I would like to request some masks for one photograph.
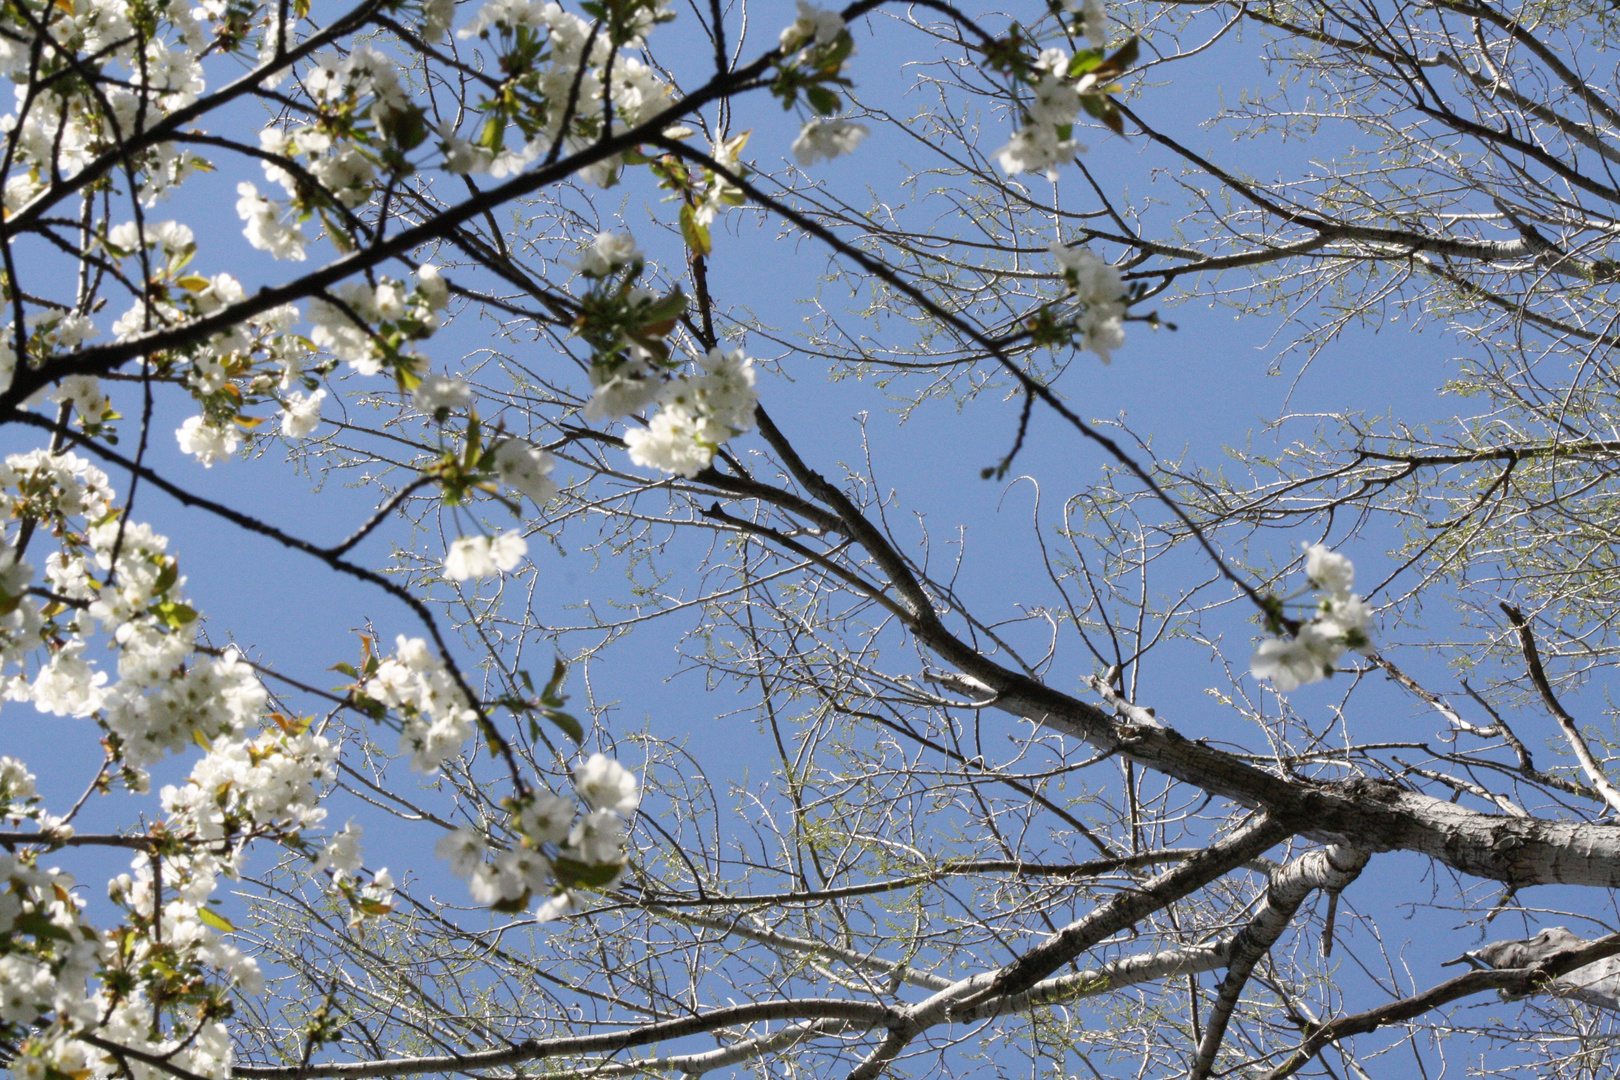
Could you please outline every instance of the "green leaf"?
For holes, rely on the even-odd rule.
[[[506,121],[504,115],[497,111],[491,114],[486,120],[474,142],[478,146],[497,152],[502,148]]]
[[[1113,100],[1109,97],[1096,95],[1083,95],[1080,100],[1083,108],[1087,113],[1101,122],[1116,134],[1124,135],[1122,116]]]
[[[481,441],[482,429],[476,411],[470,409],[463,459],[463,467],[468,471],[476,471],[478,462],[482,452],[481,447]]]
[[[200,907],[198,911],[198,918],[205,924],[218,931],[230,933],[235,930],[234,925],[222,915],[207,907]]]
[[[642,311],[640,316],[644,325],[675,320],[685,312],[688,302],[682,290],[677,286],[672,292],[655,301]]]
[[[561,705],[565,699],[558,696],[562,682],[566,674],[566,666],[562,659],[559,657],[554,659],[554,665],[552,673],[541,695],[542,700],[548,705]]]
[[[554,861],[553,866],[558,882],[568,888],[576,887],[590,889],[598,889],[607,885],[617,877],[622,868],[621,864],[610,864],[602,865],[585,863],[559,855]]]
[[[381,125],[385,134],[396,147],[403,152],[409,152],[419,146],[427,138],[428,130],[423,111],[419,106],[413,105],[403,109],[390,110]]]
[[[820,71],[836,73],[843,63],[853,55],[855,47],[852,35],[846,30],[840,32],[833,42],[823,48],[814,58]]]
[[[1129,69],[1136,62],[1140,51],[1138,38],[1132,37],[1126,44],[1092,70],[1098,82],[1117,77]]]
[[[177,629],[197,619],[197,611],[184,604],[170,600],[166,600],[153,609],[161,621],[171,629]]]
[[[176,559],[169,558],[164,560],[162,567],[154,583],[152,590],[154,594],[161,594],[166,592],[178,582],[178,564]]]
[[[583,745],[584,729],[580,721],[568,713],[557,709],[547,708],[542,711],[546,717],[566,734],[577,745]]]
[[[842,102],[840,96],[835,92],[822,85],[814,85],[806,88],[806,99],[814,111],[819,115],[828,116],[836,115],[842,109]]]
[[[697,222],[694,208],[688,204],[682,207],[680,218],[681,235],[689,249],[697,255],[706,256],[710,254],[712,249],[709,231],[707,227]]]
[[[72,943],[73,939],[69,932],[52,921],[48,916],[38,911],[32,911],[18,916],[14,921],[12,933],[27,934],[37,939],[49,938]]]
[[[1093,71],[1100,66],[1106,54],[1100,49],[1087,49],[1076,53],[1070,62],[1067,74],[1072,79]]]
[[[407,363],[400,363],[394,369],[394,376],[399,389],[407,393],[412,392],[420,386],[423,380],[421,374],[411,365]]]

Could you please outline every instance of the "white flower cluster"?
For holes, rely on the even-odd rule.
[[[231,650],[216,658],[194,656],[191,609],[185,606],[181,592],[184,583],[174,559],[166,554],[167,540],[145,525],[109,512],[112,494],[105,475],[72,455],[36,454],[9,457],[0,473],[0,492],[15,484],[33,490],[48,482],[62,519],[89,518],[76,543],[48,556],[46,574],[52,592],[75,608],[64,629],[73,635],[52,651],[31,682],[18,673],[5,678],[5,695],[57,715],[85,716],[96,714],[115,738],[124,762],[137,770],[196,741],[244,731],[258,720],[266,695],[254,672]],[[84,634],[109,634],[118,648],[118,682],[108,687],[108,672],[96,670],[85,657]],[[114,549],[118,554],[117,574],[111,574]]]
[[[412,403],[415,408],[442,424],[450,413],[465,411],[470,407],[473,400],[472,387],[462,379],[435,374],[426,376],[413,392]]]
[[[531,791],[514,804],[509,825],[515,841],[503,850],[492,851],[479,833],[469,829],[458,829],[440,838],[435,851],[459,877],[468,878],[471,895],[479,903],[513,911],[523,909],[535,895],[547,897],[536,910],[536,918],[544,922],[580,905],[579,888],[609,889],[625,865],[626,823],[639,806],[640,794],[635,776],[608,756],[596,752],[574,769],[575,799],[570,799],[543,789]]]
[[[107,674],[91,672],[82,659],[84,633],[94,632],[98,621],[90,611],[76,612],[60,626],[64,611],[48,622],[37,599],[26,592],[35,574],[32,566],[19,560],[11,547],[0,543],[0,686],[11,700],[33,700],[44,712],[85,715],[84,704],[98,699]],[[68,542],[80,548],[50,554],[46,571],[54,592],[89,578],[83,547],[82,519],[101,520],[109,514],[112,492],[105,475],[75,455],[36,451],[7,457],[0,466],[0,505],[7,519],[31,517],[51,528],[60,528]],[[54,638],[61,643],[39,667],[37,699],[34,686],[20,671],[30,655]]]
[[[151,1019],[153,1005],[138,993],[108,1006],[105,1020],[96,1031],[98,1037],[141,1052],[187,1072],[191,1076],[223,1079],[229,1076],[234,1057],[229,1031],[225,1024],[216,1020],[193,1022],[182,1032],[173,1033],[168,1037],[153,1038]],[[109,1065],[106,1054],[74,1041],[64,1048],[70,1055],[77,1045],[94,1054],[88,1062],[96,1078],[126,1076]],[[174,1074],[165,1067],[130,1061],[128,1076],[133,1080],[171,1080]]]
[[[631,283],[642,262],[632,237],[599,234],[579,266],[590,271],[591,292],[582,303],[584,334],[598,350],[589,373],[594,390],[582,413],[587,421],[613,420],[635,414],[656,403],[659,407],[646,429],[632,429],[625,437],[633,462],[690,477],[708,465],[720,444],[753,426],[757,395],[752,361],[740,351],[715,348],[699,360],[701,373],[671,376],[667,345],[663,341],[685,303],[678,293],[663,297]],[[627,268],[630,276],[620,282],[609,276]]]
[[[668,105],[671,91],[655,70],[627,52],[617,51],[604,29],[545,0],[487,0],[470,23],[456,32],[459,38],[497,39],[499,47],[517,52],[517,32],[548,36],[550,49],[542,54],[548,62],[522,79],[543,107],[529,122],[535,130],[521,147],[498,149],[461,137],[449,125],[438,129],[447,171],[464,174],[489,173],[498,178],[519,173],[561,139],[570,150],[584,148],[602,134],[595,125],[603,114],[604,80],[611,69],[612,84],[607,94],[619,123],[632,127],[646,122]],[[669,16],[667,5],[639,7],[635,24],[619,42],[621,49],[638,49],[651,26]],[[616,155],[581,172],[587,180],[605,187],[615,181],[621,162]],[[569,131],[560,130],[565,118],[571,119]]]
[[[286,206],[259,193],[253,183],[239,183],[237,210],[249,243],[279,259],[304,260],[307,241],[297,221],[311,210],[324,210],[333,205],[346,209],[356,208],[370,199],[377,170],[371,139],[333,136],[336,125],[328,123],[285,130],[271,126],[260,133],[260,150],[272,159],[262,162],[267,180],[282,186],[288,201]],[[402,119],[417,111],[400,83],[397,65],[377,50],[361,45],[342,57],[329,54],[316,56],[302,78],[303,86],[325,115],[342,115],[356,134],[369,128],[385,136]],[[301,176],[274,160],[298,161]],[[313,178],[325,194],[316,196],[304,177]]]
[[[186,419],[175,433],[180,448],[207,467],[231,457],[243,440],[241,410],[251,400],[286,395],[280,427],[288,437],[303,438],[318,424],[320,404],[326,392],[285,394],[302,370],[308,342],[291,331],[301,316],[292,305],[281,305],[253,315],[187,348],[179,358],[190,362],[179,369],[180,378],[204,412]],[[155,283],[168,278],[164,299],[141,297],[112,324],[115,338],[123,343],[215,313],[247,298],[241,283],[228,272],[207,277],[183,271],[196,249],[190,228],[166,221],[139,233],[133,223],[115,227],[108,234],[109,255],[125,260],[144,247],[158,245],[169,258],[150,272]],[[112,415],[100,389],[87,377],[69,377],[62,382],[52,399],[72,402],[87,425]]]
[[[282,403],[281,431],[290,438],[305,438],[318,424],[325,391],[288,393],[302,375],[309,342],[292,331],[301,316],[293,305],[279,305],[248,317],[171,356],[171,362],[182,361],[178,374],[203,412],[184,421],[175,434],[181,449],[207,467],[232,456],[243,441],[242,430],[259,422],[242,415],[243,407],[263,399]],[[240,281],[227,272],[207,277],[185,270],[197,249],[191,229],[173,222],[161,222],[141,230],[132,222],[110,228],[104,245],[109,258],[128,260],[147,248],[158,247],[167,258],[137,269],[158,289],[140,298],[113,323],[113,333],[118,342],[136,341],[150,333],[214,314],[247,298]],[[87,376],[69,376],[59,386],[52,399],[72,403],[87,426],[115,416],[95,380]],[[70,329],[70,336],[81,339],[94,331],[87,321]],[[56,346],[65,348],[64,327],[58,330]]]
[[[303,82],[312,97],[327,110],[340,109],[355,119],[363,117],[382,127],[409,108],[409,100],[401,84],[396,63],[369,46],[359,46],[341,58],[328,53],[316,57]],[[369,199],[376,168],[367,150],[357,143],[332,138],[330,127],[304,126],[288,131],[271,126],[260,133],[260,149],[271,156],[296,160],[342,207],[355,208]],[[267,180],[280,185],[289,199],[295,200],[305,195],[293,173],[267,160],[263,165]]]
[[[635,267],[645,262],[645,257],[631,234],[619,234],[603,231],[597,234],[591,245],[585,248],[574,268],[582,275],[589,278],[604,278],[625,267]]]
[[[679,376],[663,384],[657,398],[659,407],[645,429],[630,429],[624,438],[633,463],[690,478],[709,465],[717,448],[730,438],[752,428],[758,399],[751,359],[738,350],[727,351],[716,347],[699,361],[702,374]]]
[[[509,438],[496,447],[493,461],[495,474],[503,483],[527,496],[537,505],[543,505],[557,494],[558,486],[549,476],[555,467],[555,459],[547,450],[521,439]]]
[[[307,317],[312,324],[311,342],[348,364],[361,375],[377,375],[386,367],[418,376],[426,369],[427,359],[408,351],[408,343],[429,337],[438,329],[448,298],[448,286],[434,266],[423,266],[418,272],[418,283],[413,289],[388,278],[380,278],[375,286],[359,281],[348,282],[334,290],[333,301],[316,298],[309,303]]]
[[[40,314],[29,327],[41,349],[55,351],[70,351],[97,335],[97,330],[88,317],[70,312]],[[16,355],[12,344],[15,340],[15,323],[7,323],[0,339],[0,392],[10,388],[16,372]],[[94,409],[95,402],[86,391],[99,394],[99,383],[91,377],[69,377],[89,379],[77,383],[60,397],[53,399],[59,401],[84,399],[84,407],[78,410],[81,418]]]
[[[277,715],[266,724],[266,692],[252,668],[232,648],[215,655],[199,653],[194,642],[195,613],[184,604],[182,575],[164,537],[116,512],[107,476],[73,455],[38,452],[7,457],[0,466],[0,507],[8,519],[28,517],[57,542],[45,559],[48,606],[25,591],[34,572],[7,548],[0,552],[0,669],[7,697],[52,714],[97,717],[126,783],[144,792],[145,766],[200,742],[205,750],[184,782],[164,787],[159,798],[166,818],[148,834],[167,840],[161,854],[142,851],[108,889],[126,920],[100,936],[83,924],[72,880],[58,871],[38,869],[32,854],[0,853],[0,1022],[19,1051],[11,1070],[21,1077],[133,1075],[154,1080],[169,1074],[161,1067],[115,1061],[77,1037],[86,1030],[198,1076],[222,1079],[232,1065],[229,1032],[218,1020],[189,1021],[168,1031],[154,1023],[154,1002],[200,994],[224,1008],[225,987],[256,994],[264,985],[258,966],[228,939],[229,924],[208,906],[221,879],[239,876],[251,841],[268,839],[302,849],[301,835],[325,818],[319,801],[335,776],[336,748],[302,723]],[[71,837],[73,829],[38,806],[33,775],[16,759],[0,758],[0,811],[12,820],[33,819],[43,838]],[[107,641],[117,654],[117,681],[86,658],[90,638]],[[380,873],[363,894],[374,908],[390,885]]]
[[[0,818],[15,822],[21,819],[34,816],[37,802],[35,776],[28,771],[24,763],[8,756],[0,756]]]
[[[307,395],[301,392],[292,392],[287,395],[280,421],[280,428],[284,436],[290,439],[304,439],[318,427],[321,417],[321,406],[328,393],[323,389],[318,389]]]
[[[797,19],[779,33],[779,46],[785,55],[804,47],[813,47],[833,44],[846,29],[845,21],[839,12],[808,3],[804,0],[797,0]]]
[[[206,87],[200,55],[236,15],[223,4],[160,3],[135,12],[125,0],[89,0],[61,7],[48,17],[14,8],[0,13],[0,69],[16,86],[16,110],[0,119],[12,150],[4,187],[4,206],[9,215],[22,210],[57,177],[74,177],[110,145],[131,145],[133,135],[167,113],[194,103]],[[145,147],[127,160],[144,202],[151,206],[191,173],[202,159],[171,142]],[[103,74],[92,94],[80,81],[41,75],[39,56],[48,55],[65,70],[81,64]]]
[[[41,865],[42,850],[72,835],[70,822],[45,813],[24,763],[0,757],[0,817],[37,828],[41,842],[0,854],[0,1033],[11,1073],[24,1080],[230,1075],[229,990],[257,993],[264,979],[212,904],[219,884],[243,872],[250,842],[269,842],[305,856],[366,915],[387,909],[393,885],[385,869],[363,881],[357,828],[344,828],[319,851],[303,837],[322,823],[338,749],[303,721],[272,713],[256,671],[238,651],[202,648],[180,568],[166,538],[119,512],[106,476],[76,456],[41,451],[0,461],[0,519],[24,523],[34,567],[0,537],[0,688],[9,706],[92,720],[105,736],[114,779],[145,795],[148,767],[199,745],[203,751],[186,779],[161,787],[163,817],[142,822],[151,843],[108,888],[122,922],[99,936],[84,924],[72,877]],[[212,0],[80,0],[0,10],[0,65],[17,86],[16,106],[3,123],[13,152],[2,198],[8,221],[27,231],[61,211],[62,182],[95,167],[113,201],[127,194],[149,208],[207,162],[179,143],[146,143],[141,132],[206,94],[205,54],[282,67],[253,74],[268,89],[296,72],[304,107],[259,136],[267,188],[241,183],[235,205],[251,245],[279,259],[304,260],[323,234],[341,251],[353,250],[352,216],[430,135],[394,61],[358,42],[339,42],[340,55],[283,59],[308,21],[284,10]],[[241,320],[199,342],[141,349],[197,402],[175,434],[180,448],[206,466],[225,461],[259,430],[302,440],[317,430],[328,393],[317,380],[345,361],[361,374],[392,373],[417,407],[440,420],[473,404],[466,383],[429,375],[411,346],[436,330],[449,289],[432,266],[414,284],[379,277],[340,287],[310,307],[310,338],[293,333],[301,312],[288,305]],[[670,89],[635,52],[639,33],[664,16],[656,3],[638,4],[642,28],[607,36],[553,3],[497,0],[469,28],[498,36],[526,24],[545,41],[510,73],[526,81],[504,121],[533,141],[514,152],[463,145],[459,161],[494,173],[521,167],[560,136],[570,149],[596,143],[610,104],[614,125],[645,123],[669,103]],[[235,275],[191,270],[199,235],[176,221],[102,221],[102,199],[86,253],[136,296],[127,310],[108,312],[114,339],[124,344],[225,310],[249,299]],[[432,773],[471,736],[478,713],[422,641],[404,640],[358,682],[402,720],[402,748],[415,768]],[[522,826],[549,846],[557,907],[624,865],[624,818],[635,810],[635,780],[594,760],[582,766],[580,811],[570,802],[559,832],[532,803],[521,812]],[[14,355],[17,333],[0,338],[0,391],[20,369],[41,371],[97,334],[91,315],[29,300],[28,356]],[[496,438],[476,469],[540,504],[556,495],[551,455],[521,438]],[[76,374],[37,394],[68,407],[88,433],[111,438],[118,417],[103,381]],[[523,540],[513,534],[467,548],[459,561],[468,575],[521,558]],[[414,3],[429,39],[441,40],[456,12],[453,0]],[[80,1037],[93,1034],[143,1056],[111,1055]],[[591,175],[609,183],[622,163],[605,161]]]
[[[804,126],[790,149],[801,166],[809,167],[823,160],[828,161],[855,150],[870,132],[865,125],[841,119],[812,118]]]
[[[302,261],[306,258],[305,247],[308,241],[296,220],[296,212],[282,207],[274,201],[259,193],[255,184],[243,180],[237,184],[238,199],[236,209],[238,216],[244,223],[243,234],[254,248],[265,251],[277,260]]]
[[[40,869],[32,860],[0,850],[0,1025],[13,1026],[14,1037],[31,1034],[8,1069],[17,1078],[32,1075],[43,1079],[48,1068],[72,1075],[85,1075],[91,1055],[89,1047],[70,1035],[98,1020],[102,995],[89,992],[102,949],[95,933],[82,922],[83,900],[73,893],[74,878],[58,869]]]
[[[200,415],[187,418],[176,432],[176,439],[181,451],[196,458],[199,463],[210,468],[215,463],[229,459],[240,446],[241,438],[238,429],[228,423],[217,424]]]
[[[360,886],[358,876],[363,859],[361,845],[362,827],[351,820],[345,828],[329,837],[314,865],[314,872],[328,872],[337,891],[348,899],[351,906],[350,926],[357,926],[368,917],[385,914],[392,909],[394,881],[386,867],[378,869],[367,884]]]
[[[780,32],[779,39],[783,67],[818,71],[818,80],[855,53],[853,40],[848,33],[845,21],[839,12],[798,0],[796,20]],[[845,120],[815,116],[805,123],[791,148],[797,162],[806,167],[852,152],[870,132],[865,125]],[[813,83],[812,101],[816,92],[831,96],[831,101],[821,106],[817,111],[836,111],[837,95],[824,86]]]
[[[242,729],[225,732],[211,741],[203,758],[196,763],[186,785],[164,787],[161,801],[174,820],[170,831],[189,830],[188,837],[203,840],[227,840],[249,828],[262,829],[271,825],[302,829],[321,823],[327,812],[318,805],[322,785],[335,776],[335,748],[324,738],[305,729],[291,730],[272,725],[250,739]]]
[[[1096,81],[1092,75],[1083,75],[1077,80],[1068,77],[1070,55],[1064,49],[1053,47],[1042,50],[1034,66],[1038,76],[1030,86],[1031,98],[1024,106],[1022,124],[998,154],[1001,166],[1010,176],[1025,172],[1045,172],[1055,180],[1055,166],[1071,159],[1086,149],[1073,136],[1073,130],[1081,105],[1081,93]]]
[[[1050,249],[1076,305],[1075,328],[1082,336],[1084,347],[1098,354],[1105,364],[1111,362],[1111,352],[1124,344],[1125,288],[1118,269],[1087,249],[1069,247],[1053,240]]]
[[[1107,39],[1107,17],[1104,5],[1098,0],[1062,0],[1062,5],[1066,14],[1073,16],[1077,19],[1083,32],[1093,47],[1100,49],[1105,46]]]
[[[395,655],[381,661],[362,688],[367,697],[398,713],[402,720],[400,754],[410,754],[411,769],[430,775],[437,772],[445,760],[459,752],[473,731],[478,716],[440,658],[423,639],[397,636]]]
[[[107,244],[125,254],[132,254],[145,249],[158,248],[168,257],[188,254],[195,250],[195,234],[190,227],[172,220],[156,222],[139,223],[132,221],[110,228],[107,233]]]
[[[1372,612],[1360,597],[1351,592],[1355,571],[1349,559],[1315,543],[1306,547],[1306,572],[1311,588],[1320,594],[1313,617],[1302,624],[1291,640],[1269,639],[1261,643],[1251,661],[1251,674],[1256,678],[1270,680],[1275,689],[1284,693],[1332,675],[1336,664],[1347,648],[1369,656],[1374,649],[1367,633]]]
[[[508,532],[492,538],[484,535],[461,537],[452,542],[444,560],[443,576],[448,580],[458,582],[489,577],[515,569],[527,552],[527,543],[520,534]]]

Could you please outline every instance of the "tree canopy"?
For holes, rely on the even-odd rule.
[[[1368,1076],[1611,1075],[1620,998],[1620,799],[1606,681],[1615,657],[1616,261],[1620,111],[1606,4],[1034,0],[1004,11],[864,0],[845,8],[654,0],[285,0],[3,0],[0,53],[17,91],[4,131],[1,618],[0,1061],[22,1080],[745,1075]]]

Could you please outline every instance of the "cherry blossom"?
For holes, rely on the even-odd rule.
[[[813,118],[806,124],[792,146],[792,152],[800,165],[808,167],[824,160],[828,161],[853,151],[869,133],[869,129],[864,125],[840,119],[826,120]]]

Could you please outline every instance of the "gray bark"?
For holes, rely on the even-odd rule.
[[[1494,942],[1465,954],[1465,958],[1495,969],[1530,967],[1555,953],[1570,950],[1591,943],[1564,927],[1548,927],[1532,938]],[[1576,969],[1554,980],[1547,990],[1553,994],[1572,998],[1594,1006],[1620,1012],[1620,957],[1609,957]]]
[[[1315,840],[1375,851],[1403,850],[1424,854],[1462,873],[1520,887],[1555,883],[1620,889],[1620,827],[1485,814],[1383,781],[1360,778],[1328,783],[1276,775],[1230,754],[1185,737],[1158,718],[1151,724],[1129,722],[1004,669],[962,648],[947,657],[966,673],[930,676],[930,680],[984,707],[994,707],[1111,752],[1245,806],[1264,809],[1272,818]]]

